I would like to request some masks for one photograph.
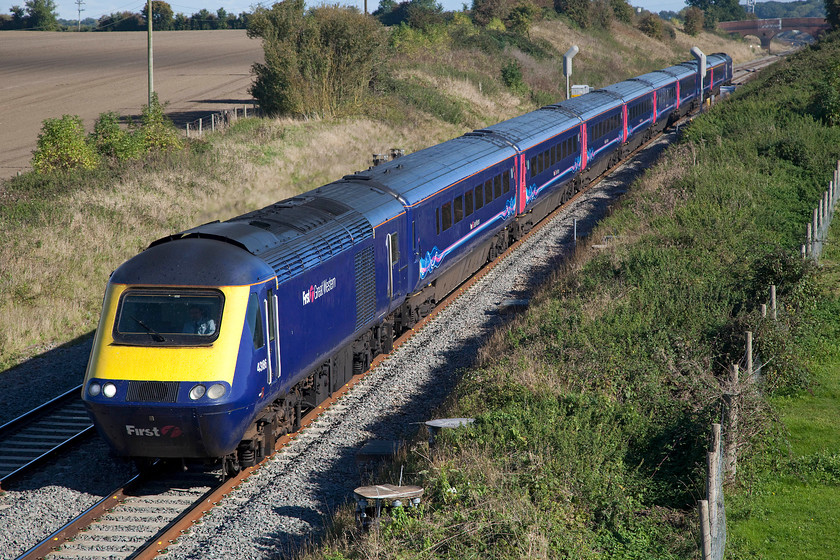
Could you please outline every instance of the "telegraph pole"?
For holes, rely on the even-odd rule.
[[[78,30],[80,33],[81,29],[81,11],[85,10],[81,7],[86,3],[82,0],[75,0],[76,6],[77,4],[78,14]]]
[[[152,6],[153,0],[147,0],[148,12],[147,18],[148,22],[148,38],[147,42],[148,46],[148,103],[150,109],[151,107],[154,90],[153,81],[153,57],[152,34]]]

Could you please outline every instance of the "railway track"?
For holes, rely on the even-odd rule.
[[[743,63],[733,68],[733,72],[732,85],[742,85],[753,79],[759,71],[777,62],[781,59],[796,51],[790,50],[779,54],[766,57]]]
[[[136,477],[84,512],[22,555],[19,560],[32,560],[46,558],[51,560],[112,558],[151,559],[162,553],[209,510],[272,458],[268,457],[257,465],[244,469],[234,477],[221,482],[221,476],[202,473],[202,485],[190,486],[193,473],[182,473],[183,479],[176,475],[169,479],[144,482],[144,477]],[[626,160],[609,169],[535,225],[530,232],[513,244],[495,260],[485,266],[451,293],[413,328],[394,341],[394,351],[407,341],[495,267],[518,249],[524,242],[627,161],[659,139],[660,133],[629,155]],[[301,430],[278,439],[274,449],[278,451],[295,439],[336,401],[392,354],[380,354],[373,361],[368,371],[355,376],[344,386],[301,419]],[[215,476],[215,484],[207,483],[209,477]],[[186,496],[195,496],[189,504]]]
[[[81,385],[80,385],[9,422],[0,427],[0,488],[29,471],[57,453],[89,436],[93,433],[93,426],[80,397]]]
[[[22,555],[20,559],[48,558],[52,559],[119,558],[143,559],[156,557],[235,488],[241,484],[268,461],[270,457],[259,464],[245,469],[236,476],[224,481],[216,473],[180,473],[154,480],[137,477],[108,496]],[[623,164],[622,162],[606,172],[550,214],[524,237],[512,245],[498,258],[483,268],[452,293],[413,329],[395,341],[394,349],[399,347],[499,263],[503,261],[526,240],[580,197]],[[311,425],[319,415],[366,376],[366,372],[352,378],[346,385],[301,420],[301,431]],[[281,449],[301,435],[300,431],[277,440],[276,450]],[[629,155],[630,159],[659,139],[658,135]],[[379,355],[373,362],[369,371],[376,367],[390,355]]]

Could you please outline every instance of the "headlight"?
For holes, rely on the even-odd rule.
[[[226,387],[222,384],[218,383],[212,385],[209,389],[207,394],[210,399],[217,399],[223,396],[226,391]]]
[[[101,392],[102,388],[100,384],[96,382],[94,382],[89,385],[88,392],[90,396],[94,397],[98,396]]]
[[[190,390],[189,397],[193,400],[197,400],[201,398],[205,394],[206,390],[204,385],[199,384],[195,386]]]
[[[113,398],[116,394],[117,390],[114,384],[109,382],[104,384],[102,388],[102,392],[105,396],[109,398]]]

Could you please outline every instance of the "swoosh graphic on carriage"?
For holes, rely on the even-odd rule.
[[[598,154],[613,144],[620,141],[620,137],[618,137],[606,144],[597,150],[593,150],[589,149],[587,151],[588,161],[595,157]]]
[[[642,126],[651,122],[653,117],[649,117],[649,118],[641,122],[636,126],[629,130],[629,133],[632,134]]]
[[[531,186],[526,187],[526,204],[531,203],[535,198],[539,196],[541,192],[564,177],[567,174],[576,172],[580,167],[580,162],[581,158],[578,156],[575,160],[574,164],[561,173],[555,176],[538,188]]]
[[[442,251],[435,246],[430,252],[426,251],[426,256],[420,258],[419,266],[420,278],[423,279],[434,270],[439,267],[442,261],[457,248],[478,235],[497,221],[506,219],[515,213],[515,197],[507,200],[504,209],[492,217],[487,221],[474,229]]]

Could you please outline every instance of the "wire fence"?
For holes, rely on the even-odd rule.
[[[225,129],[231,126],[241,118],[261,116],[262,113],[258,105],[254,104],[250,106],[246,105],[213,113],[185,124],[185,133],[187,138],[200,138],[206,132],[212,132]]]
[[[813,209],[812,220],[806,225],[806,243],[801,246],[801,253],[803,258],[810,258],[819,263],[828,235],[828,232],[840,191],[838,184],[840,180],[840,161],[838,161],[833,173],[833,179],[829,183],[829,188],[823,194],[817,207]]]
[[[729,369],[728,378],[722,382],[723,424],[713,424],[711,447],[707,454],[707,470],[706,499],[699,501],[701,555],[703,560],[723,560],[727,534],[723,489],[724,481],[728,484],[734,483],[737,469],[739,414],[745,397],[751,392],[762,390],[761,359],[757,365],[753,355],[753,333],[748,330],[745,334],[746,347],[743,358]],[[819,262],[827,239],[831,222],[840,193],[840,161],[838,161],[828,188],[823,194],[806,228],[806,243],[801,246],[801,257]],[[761,304],[761,317],[778,320],[776,289],[774,284],[769,291],[769,304]],[[747,376],[741,377],[742,366]]]

